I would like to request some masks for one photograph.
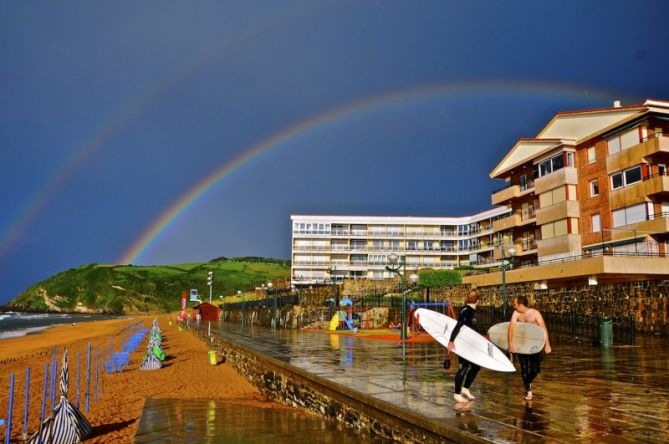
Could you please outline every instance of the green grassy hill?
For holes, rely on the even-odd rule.
[[[8,308],[19,311],[47,311],[111,313],[167,312],[180,309],[180,294],[193,288],[198,288],[202,300],[208,300],[209,292],[207,277],[209,271],[213,272],[213,299],[218,300],[219,296],[235,294],[237,290],[251,290],[257,285],[271,281],[286,281],[290,275],[289,261],[257,258],[239,258],[244,260],[219,258],[207,263],[196,263],[156,266],[124,266],[89,264],[57,274],[29,288],[8,304]]]

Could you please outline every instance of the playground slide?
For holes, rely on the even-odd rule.
[[[336,313],[332,316],[329,326],[329,330],[331,331],[335,331],[337,328],[339,324],[339,316],[338,312],[334,312]]]

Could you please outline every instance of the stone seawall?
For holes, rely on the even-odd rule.
[[[526,295],[530,304],[543,312],[562,315],[567,319],[574,313],[581,315],[626,319],[633,318],[636,331],[642,333],[669,336],[669,280],[601,284],[596,286],[579,285],[545,289],[536,289],[530,284],[512,284],[507,286],[508,304],[518,295]],[[333,309],[324,305],[323,301],[334,294],[329,286],[302,292],[301,305],[278,307],[279,325],[283,328],[324,328],[328,325]],[[359,295],[382,294],[398,285],[398,280],[390,280],[382,286],[381,281],[366,282],[359,280],[345,283],[338,291],[340,295],[348,295],[356,302]],[[223,319],[228,322],[270,326],[273,313],[272,308],[260,308],[243,310],[228,310],[223,312]],[[430,289],[430,302],[450,301],[456,306],[462,306],[470,288],[467,284],[453,287]],[[479,288],[481,307],[501,307],[502,301],[501,286],[488,286]],[[387,313],[380,317],[376,315],[374,328],[385,326],[400,319],[398,307],[386,307]],[[426,297],[426,290],[422,289],[422,296]],[[355,310],[366,310],[357,305]]]
[[[189,330],[208,345],[212,350],[216,350],[233,369],[248,380],[268,398],[291,406],[305,409],[358,430],[368,432],[389,440],[407,443],[433,443],[456,442],[479,442],[471,435],[459,435],[452,430],[429,421],[420,416],[398,408],[393,404],[375,399],[355,391],[345,386],[329,381],[273,358],[259,354],[216,336],[208,336],[207,329],[190,328]]]

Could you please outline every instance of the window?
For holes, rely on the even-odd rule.
[[[594,179],[589,182],[590,188],[590,195],[591,197],[598,196],[599,194],[599,192],[598,179]]]
[[[564,162],[565,156],[567,159],[567,166],[573,166],[573,152],[562,153],[562,152],[541,162],[538,164],[539,176],[541,177],[563,168],[565,167]]]
[[[598,214],[594,214],[591,216],[592,228],[592,232],[600,232],[601,230],[601,226],[600,215]]]
[[[666,169],[666,165],[664,164],[658,164],[658,175],[663,176],[667,175]]]
[[[636,183],[642,181],[642,174],[641,165],[636,166],[620,172],[615,173],[611,175],[611,187],[613,190]]]
[[[541,239],[547,239],[568,234],[569,232],[569,225],[567,219],[564,219],[541,225]]]
[[[539,208],[544,208],[567,200],[567,186],[560,186],[560,187],[550,190],[539,195]],[[575,200],[576,193],[571,185],[571,189],[569,194],[570,200]]]
[[[612,212],[613,216],[613,226],[617,227],[644,221],[647,219],[647,207],[646,203],[643,203],[616,210]]]
[[[608,151],[609,155],[611,155],[631,147],[632,146],[639,144],[640,140],[639,135],[639,131],[638,127],[616,135],[612,138],[607,140],[608,147]]]
[[[596,154],[595,147],[591,147],[587,149],[588,163],[591,164],[596,162]]]

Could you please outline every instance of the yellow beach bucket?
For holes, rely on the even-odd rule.
[[[216,366],[218,364],[218,360],[216,355],[216,351],[214,350],[209,350],[208,352],[208,356],[209,362],[212,366]]]

